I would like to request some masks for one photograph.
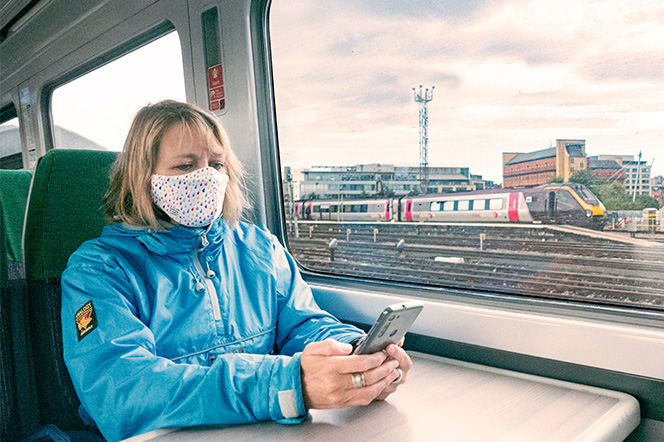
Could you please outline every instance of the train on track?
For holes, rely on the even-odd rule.
[[[372,222],[389,221],[412,222],[486,222],[551,223],[572,225],[602,230],[606,220],[605,209],[603,205],[587,187],[578,183],[563,183],[520,188],[493,189],[469,192],[436,194],[355,200],[303,200],[295,203],[294,216],[299,219],[306,220],[335,221],[363,221]]]

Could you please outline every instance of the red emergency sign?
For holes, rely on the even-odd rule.
[[[209,107],[211,111],[223,110],[225,107],[225,96],[222,66],[223,65],[220,64],[213,66],[208,68],[208,83],[209,103]]]

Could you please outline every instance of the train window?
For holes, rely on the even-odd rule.
[[[606,215],[638,203],[641,192],[652,193],[656,177],[664,173],[664,161],[651,162],[661,150],[664,52],[661,37],[662,2],[619,2],[613,8],[592,0],[578,0],[571,15],[566,3],[529,0],[519,2],[410,1],[341,1],[333,8],[317,0],[272,0],[268,14],[280,163],[290,169],[302,201],[386,200],[391,208],[388,224],[383,210],[342,220],[361,232],[377,226],[376,245],[365,234],[346,236],[347,225],[316,229],[324,240],[336,235],[339,242],[334,263],[307,236],[293,233],[319,221],[285,219],[288,247],[301,266],[315,272],[428,286],[512,295],[664,310],[664,255],[631,239],[625,223],[610,223]],[[633,218],[634,235],[652,244],[664,242],[664,225],[643,226]],[[316,192],[340,181],[362,181],[363,188]],[[462,258],[465,264],[441,270],[435,256]],[[393,246],[402,238],[409,245],[398,255]],[[615,181],[607,186],[595,185],[603,175]],[[477,238],[486,233],[491,239],[478,248]],[[657,201],[643,199],[640,210]],[[366,248],[347,244],[367,240]],[[619,272],[606,277],[606,268]],[[632,182],[623,188],[624,176]],[[481,210],[496,212],[485,217]]]
[[[455,201],[444,201],[442,210],[445,211],[454,211],[455,209]]]
[[[469,200],[459,200],[457,204],[457,210],[460,211],[464,211],[471,210],[471,201]]]
[[[138,109],[148,103],[168,98],[185,100],[183,64],[178,34],[174,31],[105,65],[53,90],[51,101],[53,124],[53,140],[55,148],[82,148],[118,151],[122,149],[132,118]]]
[[[21,142],[20,143],[19,121],[16,115],[16,111],[13,104],[0,109],[0,169],[23,169]]]
[[[472,206],[472,210],[477,211],[486,210],[487,202],[489,200],[483,200],[485,199],[481,200],[474,200]]]
[[[488,200],[489,201],[489,205],[488,209],[491,210],[502,210],[503,208],[503,199],[497,198],[493,198]]]

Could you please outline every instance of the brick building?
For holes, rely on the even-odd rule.
[[[556,146],[534,152],[524,153],[503,153],[503,187],[512,187],[544,184],[557,177],[562,177],[564,181],[568,181],[571,175],[580,170],[586,170],[588,163],[585,151],[585,140],[556,140]]]
[[[613,159],[600,159],[600,156],[588,157],[588,167],[592,174],[609,182],[620,181],[618,182],[624,183],[625,179],[625,171],[620,162]]]

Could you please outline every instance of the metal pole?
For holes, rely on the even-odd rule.
[[[641,158],[642,152],[639,152],[637,168],[636,187],[634,187],[633,192],[633,204],[635,201],[637,188],[641,187],[640,185],[641,177],[640,179],[641,162]]]

